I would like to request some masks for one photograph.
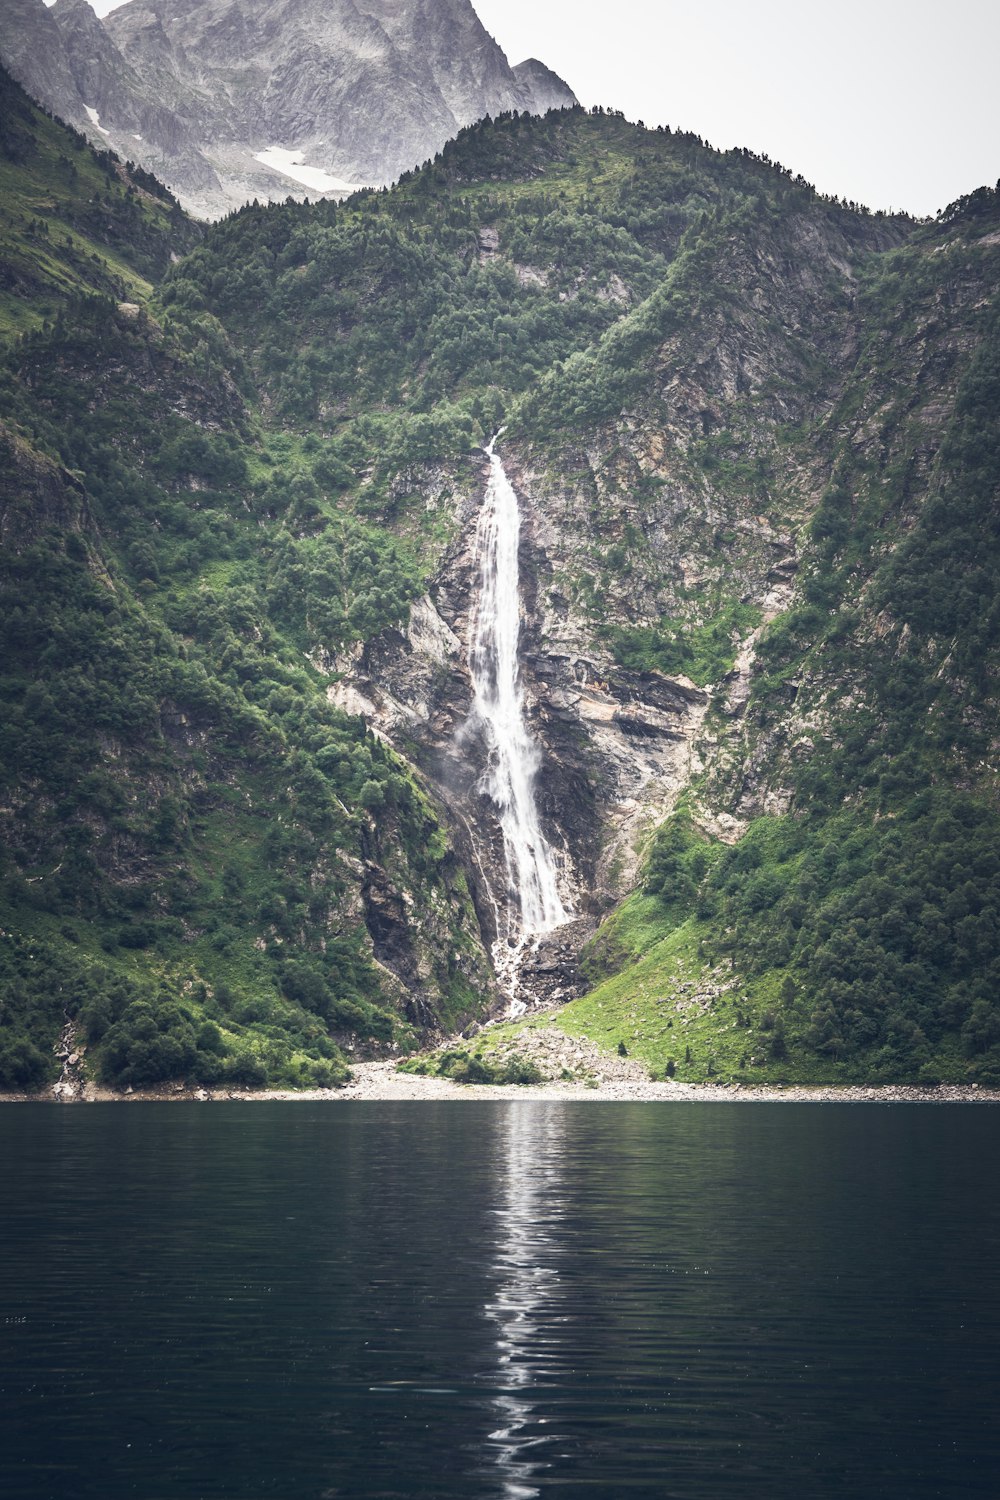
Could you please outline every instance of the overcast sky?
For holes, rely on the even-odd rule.
[[[514,63],[535,55],[562,75],[584,103],[620,108],[630,118],[695,131],[717,147],[748,146],[801,173],[822,190],[880,207],[930,214],[965,192],[1000,179],[1000,4],[993,0],[742,0],[536,0],[472,0],[478,14]],[[95,0],[99,15],[113,8],[116,0]]]
[[[660,0],[472,0],[484,23],[514,62],[535,54],[564,77],[583,103],[613,105],[631,118],[695,131],[717,147],[745,146],[770,155],[825,190],[878,207],[932,213],[962,193],[1000,178],[1000,4],[995,0],[804,0]]]

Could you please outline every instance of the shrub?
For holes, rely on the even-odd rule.
[[[102,1050],[101,1073],[103,1080],[119,1087],[148,1087],[159,1082],[184,1076],[196,1063],[197,1051],[193,1028],[175,1004],[160,999],[155,1002],[140,1000],[132,1002],[105,1035]]]
[[[543,1082],[543,1075],[535,1062],[530,1059],[522,1057],[513,1057],[495,1072],[495,1082],[503,1084],[528,1085]]]
[[[247,1048],[234,1053],[225,1063],[224,1072],[225,1081],[238,1087],[249,1088],[265,1087],[268,1082],[268,1071],[263,1062]]]
[[[26,1037],[13,1037],[0,1050],[0,1088],[21,1091],[33,1091],[42,1087],[49,1075],[50,1065],[43,1053]]]

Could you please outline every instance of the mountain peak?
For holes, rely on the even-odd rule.
[[[531,97],[530,113],[543,114],[550,109],[571,108],[578,102],[572,90],[560,76],[538,59],[531,57],[514,66],[512,71],[520,84],[527,89]]]
[[[86,0],[60,0],[48,11],[41,0],[0,0],[5,20],[1,54],[13,73],[48,109],[84,129],[96,143],[139,161],[165,180],[190,210],[204,217],[217,217],[249,200],[342,194],[356,184],[382,185],[436,153],[463,125],[508,111],[539,113],[576,102],[566,84],[536,59],[512,69],[500,46],[487,33],[469,0],[168,0],[133,0],[99,21]]]

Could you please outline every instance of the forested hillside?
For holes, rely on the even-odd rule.
[[[27,304],[41,325],[8,347],[4,360],[2,450],[4,783],[4,1083],[23,1087],[53,1075],[52,1045],[67,1018],[76,1020],[99,1077],[133,1087],[183,1075],[205,1083],[330,1082],[344,1075],[340,1041],[405,1039],[481,1010],[490,988],[463,878],[432,804],[393,754],[325,699],[326,676],[306,656],[302,630],[310,599],[298,579],[342,569],[338,598],[348,639],[400,617],[421,576],[413,551],[361,517],[344,515],[315,544],[294,519],[313,482],[292,460],[298,441],[263,431],[248,373],[216,318],[155,299],[135,281],[127,289],[142,303],[120,302],[95,286],[70,290],[57,308]],[[29,192],[39,191],[53,124],[32,111],[19,167]],[[396,974],[379,963],[366,918],[393,950]],[[404,919],[403,891],[423,910],[419,929]],[[69,247],[55,271],[74,264]]]
[[[526,982],[565,1001],[557,1023],[627,1049],[674,1077],[1000,1080],[996,714],[1000,206],[986,188],[924,225],[824,199],[778,164],[580,109],[476,125],[392,189],[336,203],[251,207],[201,232],[154,185],[101,158],[7,87],[17,131],[2,138],[3,230],[22,269],[4,290],[2,483],[4,969],[0,1087],[34,1087],[55,1076],[54,1040],[70,1022],[90,1075],[118,1085],[337,1082],[353,1049],[405,1049],[480,1020],[494,1001],[485,802],[454,746],[468,708],[469,535],[484,488],[483,444],[497,431],[524,505],[524,669],[547,831],[565,852],[577,920]]]
[[[0,195],[4,204],[0,224],[0,333],[5,337],[35,329],[70,300],[92,292],[124,300],[149,298],[153,282],[165,273],[172,255],[179,256],[196,244],[202,232],[183,212],[167,190],[148,173],[106,152],[94,152],[82,135],[41,113],[0,65]]]

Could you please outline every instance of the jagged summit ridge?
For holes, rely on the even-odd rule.
[[[436,152],[466,124],[507,111],[541,113],[577,102],[567,84],[534,58],[513,69],[467,0],[278,0],[132,0],[100,21],[86,0],[60,0],[49,10],[41,0],[0,0],[3,22],[0,52],[12,72],[45,106],[103,144],[155,171],[194,213],[213,218],[248,200],[338,194],[356,185],[385,183]]]
[[[528,58],[515,66],[513,72],[519,83],[530,91],[532,102],[531,113],[542,114],[549,110],[570,107],[577,102],[573,92],[561,77],[537,58]]]

